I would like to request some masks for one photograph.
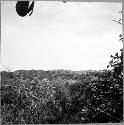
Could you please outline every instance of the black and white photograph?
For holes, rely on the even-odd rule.
[[[1,115],[0,122],[5,125],[14,124],[74,124],[119,123],[123,123],[123,19],[122,21],[123,11],[121,0],[108,0],[107,2],[94,0],[52,0],[28,1],[22,0],[24,1],[1,1],[1,50],[0,54],[1,58],[0,71],[0,75]]]

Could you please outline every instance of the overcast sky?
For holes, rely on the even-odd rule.
[[[122,16],[118,13],[122,8],[121,3],[98,3],[70,2],[66,3],[60,2],[49,2],[37,1],[35,2],[34,11],[31,16],[22,17],[18,16],[15,10],[15,1],[2,1],[1,4],[1,49],[2,65],[9,68],[10,70],[29,69],[34,69],[51,70],[55,69],[78,70],[86,70],[90,69],[95,70],[100,70],[105,69],[108,64],[110,60],[110,55],[121,49],[122,44],[118,39],[119,34],[122,33],[122,26],[111,20],[117,20]]]

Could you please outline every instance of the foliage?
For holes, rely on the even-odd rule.
[[[123,111],[122,113],[123,106],[122,81],[121,79],[117,80],[113,75],[113,74],[110,70],[85,72],[76,73],[72,72],[67,72],[63,70],[64,71],[59,74],[57,71],[52,73],[52,71],[44,71],[45,73],[39,71],[34,70],[30,71],[1,72],[1,115],[3,124],[36,124],[53,123],[51,124],[58,123],[74,123],[97,122],[118,122],[122,121]],[[104,114],[109,120],[106,119],[102,120],[98,117],[103,110]],[[70,76],[73,75],[72,79],[69,80],[68,75],[70,73]],[[31,78],[30,75],[24,75],[29,73],[33,73]],[[49,79],[49,74],[52,74]],[[74,77],[74,73],[75,75],[77,77]],[[67,74],[67,79],[65,78]],[[44,78],[41,75],[43,74]],[[111,121],[110,119],[111,116]]]

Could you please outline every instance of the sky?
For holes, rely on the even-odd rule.
[[[34,11],[32,15],[23,17],[18,16],[15,9],[16,1],[1,1],[1,62],[2,66],[14,71],[24,69],[28,70],[32,69],[51,70],[61,69],[77,71],[82,70],[101,70],[105,69],[109,63],[110,59],[110,55],[114,54],[122,48],[122,42],[119,41],[119,34],[122,33],[122,26],[111,20],[117,20],[122,17],[118,12],[122,10],[122,6],[121,3],[117,3],[85,2],[72,2],[62,3],[64,2],[37,1],[35,2]]]

